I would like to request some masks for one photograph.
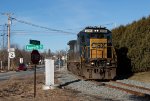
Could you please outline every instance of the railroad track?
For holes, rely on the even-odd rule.
[[[121,82],[115,81],[103,82],[91,81],[93,82],[100,86],[105,86],[106,87],[115,89],[123,91],[127,93],[133,94],[133,95],[146,98],[150,99],[150,89],[148,88],[143,87],[134,85],[133,84],[129,84]],[[142,92],[140,92],[141,89]]]

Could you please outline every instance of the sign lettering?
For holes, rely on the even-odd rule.
[[[93,43],[91,44],[92,48],[106,48],[107,47],[107,43]]]
[[[35,50],[39,49],[43,49],[43,45],[26,45],[26,50],[31,50],[35,49]]]

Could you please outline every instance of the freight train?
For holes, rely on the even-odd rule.
[[[85,28],[77,34],[77,39],[75,40],[71,40],[68,42],[69,48],[67,58],[68,56],[67,63],[67,68],[68,70],[76,75],[81,76],[87,79],[107,80],[109,80],[114,79],[116,75],[117,61],[117,56],[114,48],[112,44],[112,35],[110,30],[109,30],[105,27],[97,27],[93,26],[95,27],[87,27]]]

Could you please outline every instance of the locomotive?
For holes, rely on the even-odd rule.
[[[117,61],[117,56],[114,48],[112,44],[112,35],[110,30],[109,30],[105,27],[97,27],[93,26],[95,27],[87,27],[81,31],[77,34],[77,40],[71,40],[68,42],[69,48],[67,58],[67,67],[68,71],[69,71],[76,75],[84,77],[87,79],[107,80],[109,80],[114,79],[116,75]]]

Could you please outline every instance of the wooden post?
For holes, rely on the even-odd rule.
[[[34,99],[36,95],[36,65],[35,63],[34,72]]]

